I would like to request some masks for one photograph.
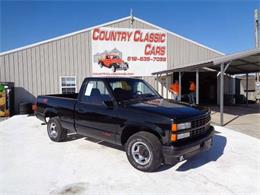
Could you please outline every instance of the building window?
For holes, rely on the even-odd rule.
[[[76,93],[77,89],[76,84],[76,76],[63,76],[61,77],[60,78],[60,92],[63,94],[69,94]]]

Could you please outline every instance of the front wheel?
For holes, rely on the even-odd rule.
[[[98,63],[100,67],[101,69],[103,67],[103,63],[101,62]]]
[[[47,124],[47,129],[48,135],[51,140],[56,142],[60,142],[65,140],[67,136],[67,130],[63,128],[62,127],[61,125],[58,117],[54,117],[50,119]]]
[[[126,145],[126,151],[127,157],[132,166],[139,170],[147,172],[152,172],[157,170],[160,166],[162,162],[161,145],[160,141],[159,140],[154,134],[147,132],[138,132],[130,137],[127,142]]]
[[[112,68],[112,72],[115,73],[116,71],[116,65],[114,63],[111,68]]]

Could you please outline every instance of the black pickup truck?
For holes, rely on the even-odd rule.
[[[38,96],[36,115],[40,120],[47,122],[47,130],[49,138],[54,141],[58,142],[63,141],[66,137],[69,130],[78,134],[124,146],[129,162],[136,168],[143,171],[156,171],[162,163],[167,164],[174,164],[211,148],[214,129],[210,124],[210,113],[209,109],[197,106],[193,106],[183,103],[179,103],[168,99],[164,99],[147,83],[141,79],[127,78],[101,78],[91,77],[85,79],[81,87],[79,94],[55,95]]]

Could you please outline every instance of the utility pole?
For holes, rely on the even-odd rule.
[[[259,48],[259,14],[258,9],[255,9],[254,12],[254,18],[255,34],[255,47],[258,48]],[[255,83],[256,91],[255,93],[256,97],[256,101],[259,105],[260,102],[259,95],[260,95],[259,86],[260,85],[259,78],[259,72],[256,72],[256,85]]]
[[[133,13],[133,9],[131,7],[130,11],[130,15],[131,19],[130,18],[131,22],[131,25],[133,25],[134,20]]]
[[[259,48],[259,14],[258,9],[255,9],[254,14],[254,19],[255,23],[254,21],[255,27],[255,47],[258,48]],[[259,82],[259,72],[257,72],[256,75],[257,78],[256,81]]]
[[[255,47],[258,48],[259,48],[259,14],[258,9],[255,9]]]

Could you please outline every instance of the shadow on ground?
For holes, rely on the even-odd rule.
[[[247,104],[249,105],[241,104],[236,104],[238,105],[226,106],[224,108],[224,113],[227,114],[243,116],[243,115],[254,114],[259,113],[260,108],[260,104]],[[212,114],[214,114],[220,112],[220,110],[219,106],[209,105],[207,106],[211,108]]]
[[[188,170],[197,168],[202,166],[208,163],[213,161],[217,161],[224,153],[224,151],[227,141],[226,137],[219,135],[215,135],[213,138],[213,144],[212,148],[208,151],[202,153],[188,160],[177,169],[177,171],[186,171]]]
[[[62,142],[65,142],[77,140],[82,138],[85,137],[75,133],[69,133],[68,135],[67,133],[67,138]]]
[[[224,150],[227,142],[226,137],[220,135],[216,135],[216,133],[213,137],[213,144],[212,148],[208,151],[203,152],[187,160],[179,167],[175,170],[180,172],[189,171],[187,170],[198,168],[208,163],[213,161],[217,161],[224,153]],[[174,165],[164,165],[160,167],[159,172],[167,170],[177,165],[178,163]],[[215,132],[218,133],[220,132]]]
[[[86,137],[85,140],[88,141],[99,144],[100,145],[112,148],[117,150],[124,151],[125,151],[123,146],[118,145],[111,143],[110,143],[103,141],[93,138],[89,137]]]
[[[239,121],[239,118],[247,115],[258,114],[260,110],[260,104],[255,104],[255,103],[253,104],[247,104],[249,105],[244,104],[228,105],[230,106],[225,105],[224,108],[224,126],[234,122]],[[205,105],[203,106],[210,107],[211,111],[211,121],[213,124],[220,125],[220,110],[219,106],[213,105]]]
[[[217,133],[213,136],[213,144],[212,148],[208,151],[203,152],[197,155],[192,158],[187,160],[179,167],[175,170],[181,172],[190,170],[191,169],[195,169],[200,167],[208,163],[213,161],[217,161],[224,153],[224,150],[226,146],[227,142],[227,141],[226,137],[219,135],[219,132],[215,132]],[[96,139],[95,138],[85,137],[84,140],[88,141],[104,146],[112,148],[117,150],[124,151],[124,147]],[[82,138],[84,137],[76,134],[69,134],[67,139],[65,140],[68,141],[72,141]],[[171,168],[177,164],[173,165],[164,165],[159,168],[158,172],[163,171],[164,171]]]

